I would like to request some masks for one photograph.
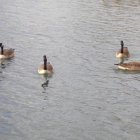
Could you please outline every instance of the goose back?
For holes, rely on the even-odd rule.
[[[123,53],[121,53],[121,49],[116,53],[116,57],[120,58],[123,57],[125,58],[130,57],[130,54],[127,47],[123,47]]]
[[[126,69],[131,71],[136,70],[140,70],[140,63],[138,62],[131,62],[127,63],[123,63],[117,66],[121,69],[127,70]]]
[[[14,49],[5,49],[4,48],[3,53],[2,55],[0,50],[0,58],[10,58],[14,56]]]
[[[54,71],[52,66],[48,61],[47,64],[47,70],[44,70],[44,64],[41,65],[38,70],[38,73],[42,74],[49,73],[53,73]]]

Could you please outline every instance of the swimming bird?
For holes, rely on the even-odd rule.
[[[133,71],[136,70],[140,70],[140,63],[138,62],[127,62],[129,63],[116,64],[114,65],[118,65],[118,66],[120,69]]]
[[[4,48],[1,42],[0,45],[1,49],[0,54],[0,58],[10,58],[14,56],[14,49],[2,49]]]
[[[43,56],[44,62],[45,63],[41,65],[38,70],[38,73],[41,74],[53,73],[54,71],[52,65],[48,62],[47,61],[46,55]]]
[[[122,40],[121,42],[121,49],[116,53],[116,57],[121,58],[125,58],[130,57],[130,54],[127,47],[124,47],[124,44]]]

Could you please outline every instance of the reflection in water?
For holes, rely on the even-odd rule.
[[[0,63],[4,62],[4,59],[0,59]]]
[[[3,62],[4,62],[4,59],[0,59],[0,64],[1,64],[0,68],[3,69],[5,69],[6,66],[5,65]]]
[[[46,90],[48,86],[49,82],[49,80],[47,78],[46,80],[41,86],[43,87],[44,91],[41,92],[46,93]]]
[[[13,58],[8,58],[6,59],[0,59],[1,68],[4,69],[7,67],[5,66],[9,66],[13,60]]]
[[[119,62],[121,65],[124,61],[124,58],[119,58]]]
[[[4,69],[6,68],[5,64],[1,63],[1,68]]]
[[[4,63],[3,64],[4,60],[5,59],[0,59],[0,69],[1,69],[5,69],[6,67]],[[1,73],[3,72],[0,70],[0,74]]]
[[[52,75],[54,74],[49,73],[51,74],[40,74],[40,77],[47,79],[50,78],[48,79],[52,78]]]
[[[9,58],[7,59],[0,59],[0,72],[2,75],[1,74],[0,78],[4,79],[5,78],[3,74],[2,74],[6,67],[10,66],[10,65],[13,60],[13,58]],[[0,81],[4,81],[2,80],[0,79]]]
[[[119,62],[118,60],[119,63],[117,64],[121,64],[128,60],[127,58],[119,58]]]
[[[45,82],[42,84],[41,85],[41,86],[43,89],[42,93],[46,93],[47,87],[48,89],[49,79],[52,78],[52,74],[46,74],[44,75],[39,75],[44,78],[45,78]],[[46,98],[43,99],[46,100]],[[46,95],[46,97],[47,97],[47,96]]]
[[[111,7],[109,6],[114,6],[114,4],[118,3],[122,0],[112,0],[114,1],[110,0],[112,1],[107,0],[103,0],[103,1],[105,5]]]
[[[117,68],[119,69],[115,69],[115,73],[120,74],[140,74],[140,73],[139,69],[138,71],[134,71],[124,70]]]

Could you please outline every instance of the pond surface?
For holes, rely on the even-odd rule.
[[[140,0],[76,0],[39,0],[16,0],[13,2],[10,0],[2,0],[0,6],[0,42],[4,43],[4,48],[15,48],[15,57],[11,59],[1,62],[0,67],[0,139],[3,140],[140,140],[140,72],[132,72],[120,70],[114,64],[119,62],[115,55],[120,48],[120,41],[124,40],[124,46],[128,47],[131,55],[125,62],[135,61],[140,63]],[[43,62],[43,55],[47,56],[48,60],[52,65],[54,69],[54,74],[42,76],[37,73],[38,68]]]

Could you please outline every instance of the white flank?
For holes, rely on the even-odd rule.
[[[124,57],[124,54],[120,53],[117,55],[116,53],[116,57],[120,58]]]
[[[128,70],[128,68],[120,66],[118,66],[119,68],[124,70]]]
[[[51,73],[51,72],[47,70],[41,70],[40,72],[38,68],[38,73],[41,74],[46,74]]]
[[[0,55],[0,58],[4,59],[7,58],[5,55]]]

